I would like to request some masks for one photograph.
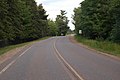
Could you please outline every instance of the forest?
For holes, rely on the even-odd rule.
[[[68,20],[66,16],[66,11],[62,10],[61,9],[61,13],[56,17],[56,21],[55,21],[48,19],[49,14],[46,14],[46,12],[42,4],[38,5],[36,4],[35,0],[0,0],[0,47],[3,47],[8,45],[21,43],[34,40],[47,36],[64,35],[68,32],[67,31],[69,28],[67,24],[68,24]]]
[[[74,9],[73,22],[73,23],[75,26],[75,33],[78,35],[80,35],[86,38],[95,40],[106,41],[104,40],[113,42],[118,43],[120,43],[120,0],[84,0],[81,4],[80,2],[80,6]],[[79,34],[80,30],[82,31],[82,34]]]

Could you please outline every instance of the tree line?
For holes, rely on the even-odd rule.
[[[30,41],[41,38],[47,36],[54,36],[59,34],[60,36],[63,32],[64,35],[66,34],[66,30],[62,31],[61,29],[68,26],[67,25],[68,21],[66,16],[64,15],[66,14],[65,11],[61,10],[62,15],[61,13],[57,18],[57,21],[55,21],[48,19],[47,20],[48,16],[47,14],[41,3],[38,7],[35,1],[36,0],[0,0],[0,45],[1,47],[4,46],[11,44],[16,44],[24,42]],[[60,32],[61,30],[62,32]]]
[[[73,23],[75,26],[75,31],[77,35],[81,35],[79,33],[80,30],[82,30],[82,36],[83,36],[90,39],[103,40],[109,40],[115,42],[120,43],[120,1],[118,0],[84,0],[81,4],[80,2],[80,6],[74,9],[73,21],[74,19]]]
[[[49,31],[50,35],[55,36],[65,36],[67,33],[69,29],[68,23],[69,21],[67,15],[66,17],[67,12],[64,10],[60,10],[60,14],[57,15],[55,21],[49,19],[48,22],[49,27],[50,31],[49,29],[50,33]]]
[[[48,31],[47,23],[47,19],[48,15],[46,15],[46,11],[43,8],[42,4],[41,4],[38,6],[37,6],[35,1],[33,0],[9,0],[11,1],[7,0],[0,0],[0,39],[1,43],[0,45],[2,45],[2,43],[8,44],[19,43],[29,41],[43,37],[49,34],[45,33]]]

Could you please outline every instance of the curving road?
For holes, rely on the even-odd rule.
[[[70,41],[68,37],[55,37],[45,40],[41,41],[27,48],[20,52],[16,55],[10,59],[0,65],[0,80],[120,80],[120,61],[97,53],[84,48],[82,46],[75,44]]]

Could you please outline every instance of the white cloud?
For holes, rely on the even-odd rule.
[[[60,10],[66,10],[68,19],[70,20],[69,25],[71,29],[74,29],[74,24],[73,26],[71,22],[72,18],[71,19],[72,15],[73,14],[75,14],[73,12],[74,8],[79,6],[79,4],[84,0],[36,0],[37,4],[38,4],[42,3],[43,5],[43,6],[47,12],[48,15],[49,13],[49,18],[53,19],[54,21],[56,17],[56,15],[60,14]]]

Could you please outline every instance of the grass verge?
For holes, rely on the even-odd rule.
[[[0,55],[1,55],[13,49],[27,45],[34,43],[38,41],[43,40],[48,38],[50,37],[46,37],[33,41],[27,42],[19,44],[7,46],[2,48],[0,48]]]
[[[90,47],[102,52],[103,52],[113,55],[120,57],[120,45],[112,42],[106,41],[100,41],[88,39],[84,38],[80,36],[75,36],[75,39],[79,42]]]

